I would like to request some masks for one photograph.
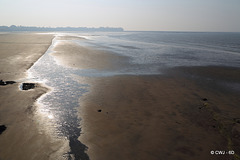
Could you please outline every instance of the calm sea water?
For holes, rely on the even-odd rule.
[[[121,33],[87,33],[83,34],[89,41],[84,44],[86,44],[97,47],[101,49],[108,50],[121,55],[126,56],[131,58],[131,63],[135,64],[146,65],[153,64],[160,68],[163,67],[190,66],[216,65],[231,66],[240,67],[240,33],[214,33],[170,32],[123,32]],[[80,36],[82,34],[77,34]]]
[[[126,32],[106,33],[92,32],[90,33],[59,33],[55,36],[71,35],[86,38],[86,40],[68,40],[82,46],[89,46],[97,49],[110,51],[110,54],[114,54],[126,57],[124,65],[114,70],[112,69],[101,70],[95,69],[79,69],[67,68],[56,63],[54,59],[49,53],[54,52],[54,49],[60,40],[54,39],[52,44],[48,50],[29,70],[30,81],[43,82],[48,86],[52,88],[52,91],[42,97],[37,101],[41,104],[36,113],[43,121],[38,123],[45,126],[39,128],[46,128],[53,132],[49,132],[57,137],[64,137],[69,140],[70,151],[66,154],[68,159],[74,156],[76,160],[81,159],[89,159],[84,151],[88,148],[78,140],[81,130],[80,122],[81,118],[78,117],[77,110],[79,106],[79,98],[89,90],[89,84],[80,83],[74,78],[77,76],[83,77],[87,76],[92,77],[131,74],[135,75],[148,74],[161,74],[161,69],[170,67],[185,66],[198,66],[215,65],[240,67],[240,33],[192,33],[170,32]]]

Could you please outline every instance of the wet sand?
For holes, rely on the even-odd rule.
[[[0,57],[1,55],[0,64],[1,64],[0,71],[2,77],[6,80],[25,78],[27,69],[31,67],[35,61],[37,61],[45,52],[51,43],[51,41],[53,37],[53,35],[45,35],[37,34],[31,33],[33,34],[21,33],[11,33],[7,34],[0,34],[0,46],[1,52]]]
[[[230,83],[234,82],[239,84],[240,68],[212,67],[183,67],[173,69],[166,71],[164,75],[154,76],[121,76],[98,78],[90,78],[78,79],[82,82],[85,81],[90,83],[91,87],[91,91],[79,100],[80,104],[79,112],[81,119],[82,134],[79,139],[83,143],[89,147],[88,152],[90,159],[97,160],[116,159],[143,160],[147,159],[151,160],[168,159],[194,159],[198,160],[207,159],[239,159],[240,133],[240,117],[239,98],[240,94],[239,90],[232,89],[220,82]],[[235,155],[210,155],[211,150],[235,151]],[[229,77],[221,76],[223,75],[229,75]]]
[[[12,160],[19,159],[17,160],[55,159],[58,151],[59,153],[62,142],[53,139],[43,132],[40,132],[38,121],[33,118],[35,109],[35,102],[38,97],[47,92],[47,88],[40,85],[41,84],[36,84],[34,89],[24,91],[19,89],[19,85],[23,82],[26,82],[27,71],[38,58],[42,56],[50,45],[53,37],[52,35],[29,33],[14,33],[4,34],[0,34],[0,79],[6,81],[16,81],[17,83],[1,86],[0,87],[0,125],[4,125],[8,128],[0,135],[0,159],[5,160]]]
[[[83,69],[87,69],[108,70],[115,70],[122,66],[123,66],[124,60],[128,59],[125,57],[119,56],[110,52],[109,52],[88,47],[83,47],[72,42],[68,41],[68,42],[64,41],[63,42],[59,42],[55,48],[53,53],[51,53],[52,57],[53,55],[58,64],[60,64],[64,65],[68,67]],[[66,40],[74,40],[74,37],[63,36],[59,39]]]
[[[136,76],[132,75],[128,75],[101,77],[75,77],[77,81],[82,84],[86,83],[90,85],[90,91],[80,98],[78,112],[81,125],[81,134],[78,140],[88,147],[87,153],[91,160],[147,160],[155,160],[164,159],[179,160],[194,159],[198,160],[207,159],[239,159],[240,151],[240,143],[239,139],[240,135],[240,116],[239,100],[240,92],[239,88],[240,82],[240,69],[231,67],[209,66],[204,67],[181,67],[161,70],[159,75]],[[81,47],[69,42],[62,42],[56,47],[53,55],[59,64],[69,67],[84,69],[98,69],[107,70],[116,69],[124,64],[124,59],[127,66],[127,60],[122,57],[112,54],[102,52],[91,48]],[[210,151],[234,151],[235,155],[211,155]]]
[[[136,76],[130,75],[103,77],[73,77],[80,83],[90,85],[90,91],[80,98],[78,112],[81,125],[81,133],[79,141],[88,147],[87,153],[91,160],[146,160],[171,159],[175,160],[196,159],[239,159],[240,151],[240,116],[239,100],[240,68],[235,68],[207,66],[209,67],[182,67],[163,70],[161,75]],[[42,124],[34,117],[35,107],[34,102],[41,95],[47,92],[47,88],[38,84],[33,90],[21,91],[17,88],[21,81],[25,82],[26,71],[46,50],[50,44],[52,35],[11,34],[4,36],[0,35],[1,59],[0,75],[3,80],[17,81],[17,83],[0,87],[0,100],[1,104],[0,111],[0,125],[4,125],[8,128],[0,136],[0,159],[64,159],[62,153],[68,149],[69,142],[53,139],[46,129],[41,129]],[[125,57],[121,57],[111,53],[90,48],[80,47],[70,42],[62,42],[56,46],[52,54],[58,63],[67,67],[85,69],[114,70],[128,63]],[[215,150],[228,151],[234,150],[235,155],[211,155],[210,152]],[[59,39],[66,40],[76,38],[67,36]]]

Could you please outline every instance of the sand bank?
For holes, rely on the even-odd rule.
[[[80,141],[89,147],[88,153],[91,159],[95,160],[118,159],[138,160],[181,159],[228,159],[237,158],[240,152],[239,147],[240,125],[239,114],[240,116],[239,99],[240,92],[228,87],[221,82],[230,83],[233,81],[239,84],[240,69],[236,68],[232,69],[224,67],[185,67],[168,70],[165,75],[157,76],[121,76],[98,78],[78,78],[82,82],[87,81],[91,86],[91,91],[80,99],[79,115],[82,119],[81,124],[83,134],[79,137]],[[235,151],[235,155],[210,155],[211,150]],[[224,75],[228,75],[227,79]]]
[[[59,151],[60,142],[53,140],[43,132],[39,133],[39,126],[37,120],[32,118],[36,107],[34,103],[38,97],[47,92],[48,89],[37,84],[34,89],[23,91],[19,90],[19,86],[21,82],[25,82],[26,74],[27,69],[31,67],[36,60],[43,55],[52,42],[53,35],[38,34],[32,33],[11,33],[7,34],[0,34],[0,79],[4,80],[17,81],[17,83],[1,86],[0,87],[0,125],[4,124],[7,128],[0,136],[0,159],[14,160],[16,159],[21,160],[32,159],[55,159],[54,155]]]
[[[110,52],[109,52],[88,47],[84,47],[76,44],[74,42],[68,41],[60,41],[54,49],[54,52],[50,55],[54,56],[55,60],[60,64],[70,67],[82,69],[87,69],[108,70],[113,70],[117,69],[123,65],[126,58],[122,56],[119,56]],[[61,37],[61,39],[65,40],[69,40],[69,37]],[[73,40],[75,39],[70,39]]]
[[[8,80],[24,78],[26,74],[27,69],[31,67],[36,60],[41,57],[44,52],[45,54],[45,52],[51,43],[51,41],[53,37],[53,35],[32,34],[22,33],[11,33],[7,34],[0,34],[0,44],[1,54],[0,63],[1,65],[0,72],[2,79]]]

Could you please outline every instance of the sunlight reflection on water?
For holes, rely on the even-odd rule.
[[[84,145],[80,143],[77,139],[80,135],[81,131],[80,126],[80,121],[78,117],[77,110],[79,103],[78,101],[81,96],[88,91],[89,84],[80,83],[74,80],[71,75],[77,71],[70,68],[66,68],[56,63],[50,53],[53,52],[53,48],[57,46],[58,42],[54,37],[52,44],[47,51],[28,71],[29,75],[28,78],[33,81],[38,82],[42,82],[50,88],[50,91],[46,94],[40,97],[37,101],[39,105],[38,106],[36,112],[37,121],[39,122],[39,128],[44,130],[53,136],[57,138],[66,137],[69,141],[69,145],[73,141],[78,145]],[[75,155],[78,154],[84,154],[83,149],[82,153],[73,153],[71,146],[70,147],[71,151],[68,152]]]

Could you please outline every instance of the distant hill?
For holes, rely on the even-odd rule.
[[[114,32],[121,32],[125,30],[122,28],[103,27],[95,28],[79,27],[58,27],[54,28],[50,27],[37,27],[23,26],[19,26],[11,25],[10,27],[8,26],[0,26],[0,32],[5,32],[22,31],[45,31],[49,32],[64,31],[91,31]]]

